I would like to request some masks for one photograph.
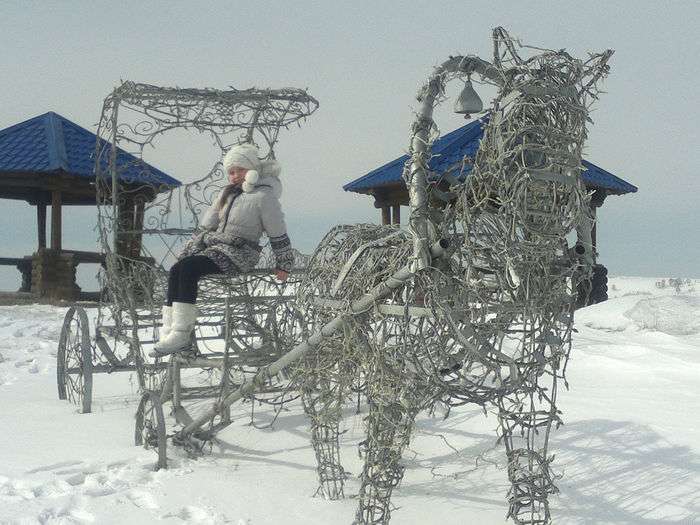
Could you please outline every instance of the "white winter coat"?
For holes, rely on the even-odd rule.
[[[279,179],[275,177],[262,177],[251,191],[242,193],[236,197],[229,195],[225,202],[217,207],[215,203],[208,209],[201,221],[200,226],[205,229],[245,239],[257,245],[264,231],[271,238],[281,237],[287,233],[284,217],[279,199],[282,189]]]
[[[287,271],[292,269],[294,262],[294,255],[287,233],[283,214],[279,200],[281,193],[281,184],[276,176],[267,176],[259,179],[255,184],[244,183],[242,192],[232,193],[223,199],[219,196],[205,213],[199,225],[205,230],[197,234],[185,244],[179,258],[194,255],[204,255],[213,260],[223,273],[237,273],[249,271],[254,268],[260,257],[259,241],[263,233],[267,233],[276,261],[276,268]]]

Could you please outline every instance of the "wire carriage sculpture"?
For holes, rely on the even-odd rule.
[[[233,144],[252,141],[271,158],[281,130],[300,123],[317,109],[319,103],[305,91],[296,89],[268,89],[230,90],[166,88],[126,81],[104,99],[95,152],[95,166],[99,237],[105,261],[100,276],[102,295],[98,310],[94,338],[90,336],[87,313],[78,305],[66,313],[58,350],[58,395],[80,405],[82,413],[91,411],[93,373],[135,370],[140,389],[160,391],[166,369],[172,364],[147,358],[149,347],[158,340],[160,313],[165,298],[167,275],[165,269],[173,262],[182,245],[198,227],[198,216],[227,182],[218,160],[204,177],[183,185],[146,163],[144,153],[172,130],[184,129],[205,134],[211,139],[217,160]],[[204,280],[200,288],[201,314],[193,340],[196,351],[215,361],[182,363],[180,367],[221,368],[223,353],[227,352],[227,376],[240,376],[282,355],[293,317],[285,313],[300,275],[293,272],[286,284],[277,282],[270,274],[271,254],[267,246],[257,270],[240,277],[213,276]],[[178,397],[217,397],[220,386],[181,388],[178,381]],[[296,267],[303,266],[304,257],[297,253]]]
[[[359,384],[370,405],[356,524],[389,523],[392,492],[404,475],[400,455],[409,442],[416,414],[442,403],[449,408],[469,403],[496,407],[508,461],[509,517],[518,524],[551,524],[548,496],[556,491],[548,448],[551,429],[561,423],[555,399],[569,356],[577,287],[589,277],[591,261],[589,198],[579,178],[590,103],[598,97],[597,84],[607,73],[611,50],[579,61],[565,52],[531,48],[530,58],[520,57],[518,45],[501,27],[494,30],[493,64],[472,56],[452,57],[436,69],[418,95],[421,106],[411,132],[410,159],[403,174],[409,189],[411,210],[408,229],[367,225],[337,226],[326,235],[310,260],[298,289],[296,308],[284,310],[295,347],[290,344],[248,378],[222,384],[214,405],[192,418],[179,404],[178,369],[189,361],[175,356],[161,393],[146,389],[137,412],[135,442],[158,449],[159,467],[166,466],[166,440],[189,447],[209,439],[228,422],[228,408],[235,402],[269,388],[271,379],[287,370],[293,386],[301,391],[304,409],[310,418],[312,443],[318,463],[319,493],[331,499],[343,497],[346,474],[339,460],[338,427],[342,408],[353,384]],[[435,181],[429,172],[430,146],[437,133],[432,109],[443,100],[447,82],[476,76],[498,88],[479,153]],[[117,249],[107,270],[130,276],[127,284],[144,283],[123,302],[131,310],[112,312],[118,326],[133,326],[142,297],[153,297],[155,277],[141,258],[121,258]],[[171,398],[180,429],[168,436],[161,402]],[[107,224],[120,224],[119,201],[105,198],[113,211]],[[580,242],[571,249],[565,237],[577,228]],[[230,355],[225,351],[217,357],[225,369]],[[105,123],[106,129],[118,129],[115,121]],[[112,245],[127,242],[117,234]],[[154,312],[145,313],[152,324]]]

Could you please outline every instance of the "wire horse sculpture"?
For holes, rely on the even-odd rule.
[[[226,424],[230,405],[265,389],[273,378],[286,370],[290,389],[298,389],[311,423],[312,444],[318,462],[319,494],[331,499],[343,497],[346,475],[339,460],[339,421],[349,394],[359,392],[368,399],[367,434],[363,444],[364,459],[356,524],[385,524],[391,519],[391,493],[404,476],[401,455],[409,441],[417,413],[444,405],[448,409],[469,403],[496,408],[508,460],[510,518],[517,524],[551,524],[548,496],[556,491],[548,449],[550,430],[561,423],[555,399],[569,356],[577,287],[590,276],[591,260],[589,197],[580,179],[581,158],[590,104],[598,97],[597,82],[607,74],[611,50],[579,61],[565,52],[532,48],[529,59],[520,56],[517,43],[501,28],[495,28],[493,64],[473,56],[452,57],[436,69],[418,95],[421,106],[412,129],[410,159],[403,171],[410,197],[409,228],[366,225],[335,226],[317,247],[299,284],[295,307],[286,310],[293,335],[279,358],[261,366],[254,375],[222,387],[214,404],[194,417],[183,416],[174,400],[175,415],[182,428],[167,435],[161,403],[167,395],[145,391],[137,416],[136,443],[157,448],[160,468],[166,465],[166,440],[185,445],[210,438]],[[437,178],[429,172],[431,142],[438,136],[432,109],[445,99],[445,84],[456,79],[470,80],[474,75],[498,88],[478,153]],[[174,391],[177,356],[162,392]],[[580,241],[570,249],[566,236],[577,229]],[[129,272],[142,261],[132,258],[128,262]]]
[[[233,143],[254,142],[271,158],[281,130],[300,123],[318,108],[318,102],[305,91],[296,89],[266,89],[230,90],[166,88],[127,81],[115,88],[105,99],[99,124],[95,155],[96,188],[98,207],[97,228],[104,258],[100,279],[102,290],[94,335],[92,339],[87,314],[80,306],[73,306],[66,315],[57,353],[59,397],[81,405],[81,412],[90,412],[94,372],[136,371],[140,389],[160,391],[166,371],[172,364],[147,358],[148,348],[158,340],[160,314],[166,290],[167,268],[198,225],[199,212],[208,205],[227,181],[218,159]],[[293,331],[294,318],[287,311],[300,275],[294,272],[286,283],[278,283],[270,274],[272,263],[270,249],[266,246],[258,270],[239,277],[211,276],[200,285],[201,318],[193,341],[196,350],[214,361],[182,363],[182,367],[218,369],[233,383],[277,357],[287,349],[287,334]],[[209,136],[216,152],[214,165],[206,175],[191,183],[181,184],[145,162],[144,152],[158,143],[161,137],[176,129],[195,131]],[[220,393],[219,383],[185,392],[178,383],[177,394],[182,397],[217,397]],[[296,253],[295,266],[304,266],[304,256]],[[221,362],[225,351],[227,359],[226,374],[221,371]]]
[[[551,523],[548,496],[556,492],[548,448],[551,428],[562,424],[555,400],[569,356],[576,289],[589,276],[591,259],[589,198],[579,178],[590,102],[598,97],[596,84],[608,71],[609,50],[581,62],[562,51],[537,50],[529,59],[520,56],[515,43],[501,27],[494,31],[494,63],[471,56],[452,57],[436,69],[417,97],[422,104],[413,127],[410,154],[403,176],[409,189],[411,211],[408,230],[373,225],[339,226],[327,234],[312,257],[298,295],[312,326],[321,326],[366,293],[367,287],[385,281],[409,259],[411,278],[383,301],[345,316],[344,329],[328,338],[296,366],[318,465],[319,493],[331,499],[342,497],[346,474],[339,461],[339,423],[345,399],[357,384],[370,403],[356,524],[381,524],[389,522],[391,493],[404,476],[401,455],[410,438],[416,413],[442,404],[450,408],[468,403],[495,406],[508,461],[510,517],[517,524]],[[474,75],[499,88],[476,159],[464,160],[436,181],[429,178],[430,143],[437,135],[432,109],[443,100],[447,82]],[[570,249],[565,237],[578,228],[580,241]],[[444,242],[448,249],[430,253],[436,242]]]

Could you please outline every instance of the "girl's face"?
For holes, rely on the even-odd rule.
[[[242,184],[249,169],[233,166],[228,170],[228,176],[230,184],[234,185],[238,185]]]

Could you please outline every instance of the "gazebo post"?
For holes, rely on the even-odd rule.
[[[62,201],[61,190],[52,190],[51,217],[51,249],[53,250],[60,251],[62,247],[61,242]]]
[[[40,250],[46,248],[46,203],[42,201],[37,203],[37,216],[38,238],[38,249]]]
[[[392,207],[392,224],[397,225],[401,224],[400,223],[400,205],[395,203]]]
[[[145,206],[145,200],[143,196],[137,196],[135,200],[136,206],[135,211],[133,228],[139,233],[133,233],[131,248],[131,258],[138,258],[140,255],[142,244],[142,233],[139,231],[143,229]]]
[[[594,189],[594,191],[590,201],[590,207],[592,220],[591,231],[591,241],[593,253],[597,255],[597,209],[603,205],[608,193],[606,189],[600,188]]]
[[[591,231],[591,242],[594,253],[597,253],[597,221],[596,210],[594,207],[592,211],[593,221]]]
[[[387,225],[391,223],[390,218],[390,209],[388,205],[383,205],[381,208],[381,215],[382,225]]]
[[[375,208],[380,209],[381,217],[381,225],[391,225],[391,208],[386,195],[382,190],[372,192],[375,200],[374,205]]]

